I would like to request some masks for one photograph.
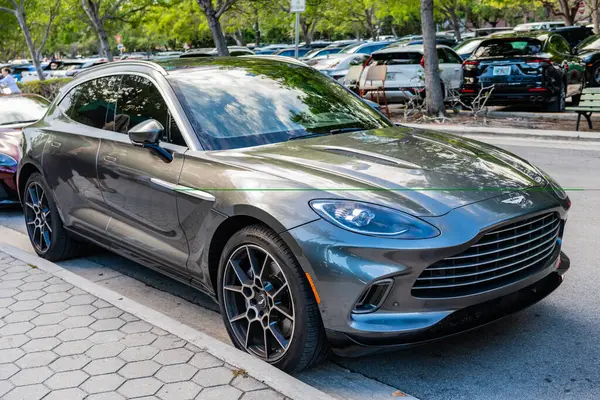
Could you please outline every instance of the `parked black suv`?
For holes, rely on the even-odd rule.
[[[466,102],[472,101],[478,94],[481,88],[494,87],[487,105],[526,104],[537,104],[545,106],[549,111],[558,112],[564,110],[566,97],[572,97],[577,104],[585,81],[585,66],[582,60],[573,54],[570,46],[562,36],[548,32],[537,31],[532,32],[501,34],[492,36],[482,42],[474,53],[463,65],[463,86],[460,94]]]
[[[579,56],[585,64],[586,68],[586,82],[588,82],[590,86],[600,86],[600,35],[595,35],[589,37],[581,42],[577,47],[577,52]]]
[[[558,34],[562,36],[568,42],[571,47],[575,47],[583,40],[593,35],[593,30],[585,26],[570,26],[568,27],[559,27],[550,29],[550,32]]]

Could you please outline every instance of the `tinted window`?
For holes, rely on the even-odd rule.
[[[290,64],[238,58],[220,61],[220,68],[172,71],[167,77],[174,89],[203,144],[210,150],[228,149],[254,146],[279,142],[310,133],[327,133],[334,129],[352,128],[361,129],[371,129],[391,126],[389,122],[364,102],[328,77],[310,68]]]
[[[71,103],[66,113],[70,118],[79,123],[100,129],[110,130],[114,130],[114,116],[116,93],[119,78],[115,77],[103,77],[86,82],[74,88],[69,95]]]
[[[482,41],[480,40],[475,40],[471,41],[466,41],[462,43],[455,48],[455,51],[460,54],[468,54],[473,52]]]
[[[48,107],[49,103],[41,97],[35,96],[0,96],[0,126],[5,125],[30,122],[36,121],[43,117]]]
[[[484,41],[477,49],[474,54],[474,58],[493,57],[505,57],[518,56],[535,55],[541,52],[543,47],[542,42],[536,39],[524,38],[512,38],[510,39],[493,39]]]
[[[387,42],[386,44],[381,44],[365,46],[359,49],[356,53],[363,54],[370,54],[373,52],[383,48],[383,47],[387,46]]]
[[[443,49],[439,48],[438,47],[437,52],[439,63],[448,63],[449,61]]]
[[[462,59],[455,53],[451,50],[447,49],[444,49],[444,53],[445,52],[449,63],[456,64],[456,63],[461,64],[462,64]]]
[[[423,57],[422,53],[416,52],[398,52],[396,53],[379,53],[373,54],[371,64],[380,65],[391,65],[414,64],[420,64]]]
[[[556,35],[551,38],[551,43],[554,48],[559,52],[563,54],[570,54],[571,50],[569,45],[562,36]]]
[[[125,134],[136,125],[149,119],[153,119],[161,123],[165,129],[164,135],[161,139],[162,141],[184,146],[186,145],[180,131],[175,123],[161,94],[156,87],[149,79],[135,75],[123,75],[121,81],[119,93],[117,97],[117,107],[115,119],[115,123],[116,131]]]

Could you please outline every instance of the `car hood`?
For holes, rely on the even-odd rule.
[[[246,169],[260,172],[270,177],[267,182],[275,187],[267,188],[256,174],[257,180],[248,179],[243,186],[254,190],[260,188],[271,191],[290,190],[309,192],[312,198],[344,198],[380,204],[407,212],[416,216],[439,216],[459,207],[530,187],[546,185],[546,181],[538,170],[525,161],[496,147],[448,134],[403,127],[389,128],[311,138],[249,148],[211,152],[212,156],[220,161]]]

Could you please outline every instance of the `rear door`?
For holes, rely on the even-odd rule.
[[[49,132],[50,138],[46,146],[43,161],[43,170],[52,172],[44,174],[48,179],[48,183],[61,212],[65,226],[103,244],[107,244],[105,232],[109,217],[104,213],[105,206],[96,175],[96,160],[101,138],[110,131],[114,116],[115,97],[119,77],[110,76],[87,81],[72,89],[60,102],[56,111],[56,118],[52,126],[54,130]]]
[[[176,189],[183,164],[183,158],[187,146],[157,85],[148,76],[132,75],[122,75],[117,99],[114,121],[114,131],[103,137],[98,156],[98,177],[111,220],[106,232],[115,251],[136,259],[151,267],[159,269],[182,279],[188,278],[186,264],[189,252],[186,239],[180,225],[177,210],[177,195]],[[127,132],[136,125],[151,118],[160,122],[165,129],[160,145],[172,154],[173,158],[170,162],[153,153],[148,149],[133,145],[129,139]]]
[[[451,85],[449,87],[452,89],[457,89],[460,87],[462,80],[462,61],[461,57],[452,50],[448,48],[443,48],[446,55],[448,74],[449,72]]]

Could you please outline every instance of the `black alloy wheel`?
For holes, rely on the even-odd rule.
[[[36,250],[40,253],[44,253],[48,251],[52,243],[52,218],[47,196],[43,188],[39,183],[34,181],[29,183],[25,191],[24,202],[24,213],[26,224],[30,239]]]
[[[238,341],[243,344],[246,351],[272,363],[280,359],[290,347],[295,327],[295,313],[292,295],[288,282],[280,266],[271,254],[261,247],[254,245],[242,245],[235,249],[231,255],[225,268],[223,283],[223,298],[228,320]]]

